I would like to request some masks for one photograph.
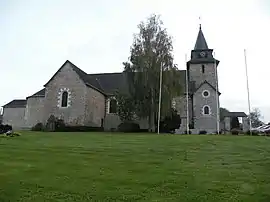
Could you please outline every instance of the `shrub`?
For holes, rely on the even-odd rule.
[[[139,124],[131,122],[124,122],[118,125],[118,131],[121,132],[140,132],[140,128]]]
[[[76,126],[70,126],[65,124],[64,121],[64,120],[58,118],[53,115],[51,115],[47,121],[46,125],[46,129],[47,131],[56,132],[98,132],[103,131],[103,127],[99,127],[83,126],[78,125]]]
[[[179,113],[178,115],[176,110],[172,108],[170,112],[160,123],[160,132],[163,133],[174,133],[176,128],[177,130],[180,127],[181,123],[181,119]],[[157,132],[157,127],[156,130]]]
[[[0,134],[7,133],[5,132],[12,131],[12,126],[10,125],[6,125],[8,124],[4,125],[0,124]]]
[[[238,135],[239,134],[239,130],[235,129],[232,129],[231,132],[232,135]]]
[[[38,123],[30,129],[33,131],[41,131],[45,128],[44,127],[42,123]]]
[[[55,131],[55,127],[56,117],[53,115],[51,115],[48,119],[46,125],[46,130],[51,132]]]
[[[207,131],[203,130],[202,130],[198,132],[200,133],[198,134],[207,134]]]
[[[248,135],[257,136],[260,134],[256,131],[252,131],[250,134],[250,131],[248,131],[244,134]]]
[[[52,132],[56,131],[60,132],[66,130],[65,127],[66,127],[64,122],[63,120],[58,118],[53,115],[51,115],[48,119],[46,125],[46,127],[45,127],[47,131],[51,131]]]
[[[66,126],[64,122],[64,120],[60,119],[56,119],[55,122],[55,131],[61,132],[61,131],[65,130]]]
[[[268,130],[264,133],[269,136],[270,134],[270,130]]]
[[[148,129],[141,129],[137,132],[144,133],[148,133]]]
[[[98,127],[82,126],[64,126],[59,128],[58,127],[57,132],[99,132],[103,131],[103,128],[102,127]]]

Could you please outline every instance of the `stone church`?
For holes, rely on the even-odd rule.
[[[51,114],[64,120],[66,124],[72,125],[101,126],[106,130],[111,130],[116,128],[121,122],[116,113],[116,107],[117,103],[113,96],[116,90],[123,91],[127,90],[127,80],[124,73],[116,73],[88,74],[67,60],[44,86],[41,90],[30,96],[25,99],[11,101],[3,106],[3,123],[12,125],[16,129],[30,128],[39,122],[45,123]],[[219,112],[219,99],[220,93],[217,88],[218,84],[218,78],[216,68],[220,62],[213,57],[213,49],[209,49],[203,33],[200,26],[194,49],[191,52],[191,57],[186,66],[186,70],[181,70],[183,86],[186,90],[186,83],[188,83],[188,91],[181,96],[174,99],[173,105],[181,116],[182,122],[179,132],[186,130],[187,110],[187,104],[186,93],[188,93],[189,100],[188,104],[190,129],[204,130],[210,133],[217,130],[217,112]],[[137,120],[141,128],[148,128],[147,120]],[[188,78],[188,82],[186,82],[186,74]]]

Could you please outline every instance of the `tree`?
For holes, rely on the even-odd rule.
[[[220,121],[224,121],[225,116],[229,113],[229,110],[225,108],[220,107]]]
[[[239,129],[240,127],[240,125],[238,117],[232,117],[231,120],[231,128],[234,129]]]
[[[255,128],[258,127],[264,123],[261,121],[262,116],[260,110],[258,108],[254,108],[252,112],[250,112],[249,119],[251,119],[251,126]]]
[[[161,122],[160,124],[161,126],[160,131],[166,133],[170,133],[174,131],[179,128],[181,124],[181,120],[180,116],[175,109],[171,108],[171,113],[166,116],[165,117]]]
[[[131,96],[134,101],[136,114],[140,117],[147,117],[149,125],[148,131],[155,131],[155,124],[157,119],[159,95],[160,69],[163,73],[162,82],[162,103],[161,108],[163,116],[170,112],[172,98],[180,94],[181,87],[179,71],[173,61],[173,57],[172,50],[173,52],[172,38],[168,35],[167,31],[163,26],[163,24],[159,17],[155,15],[151,15],[147,20],[147,22],[142,22],[138,25],[139,33],[134,36],[134,41],[131,47],[131,54],[128,62],[123,63],[124,65],[124,72],[126,72],[128,76],[129,89]]]
[[[134,101],[130,95],[118,92],[116,93],[117,109],[117,113],[119,116],[122,122],[128,122],[133,120],[135,113],[135,106]]]

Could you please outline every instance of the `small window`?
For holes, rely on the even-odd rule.
[[[68,92],[66,91],[65,90],[62,94],[62,98],[61,107],[67,107],[68,99]]]
[[[205,71],[205,67],[206,66],[202,65],[202,72],[204,75]]]
[[[203,97],[207,98],[208,96],[209,98],[210,92],[207,90],[206,90],[202,92]]]
[[[109,106],[109,113],[116,113],[117,111],[117,101],[115,99],[111,99],[109,103],[110,103]]]
[[[203,114],[205,115],[209,115],[210,114],[210,110],[209,106],[204,106],[203,109]]]

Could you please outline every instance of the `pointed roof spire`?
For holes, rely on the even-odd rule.
[[[199,24],[199,31],[196,42],[194,49],[195,50],[209,49],[208,48],[208,46],[203,33],[201,28],[201,24]]]

